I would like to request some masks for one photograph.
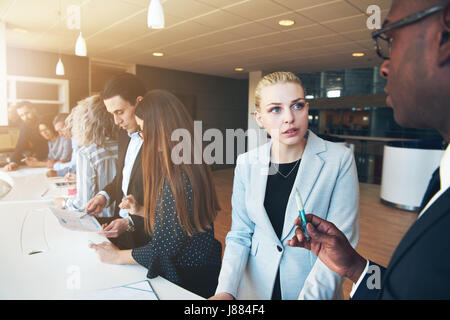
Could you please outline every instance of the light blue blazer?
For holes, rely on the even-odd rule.
[[[226,292],[238,299],[256,299],[265,300],[271,297],[278,268],[280,268],[280,280],[282,299],[342,299],[341,286],[344,278],[329,269],[311,252],[305,249],[289,247],[285,242],[294,236],[295,228],[293,224],[299,213],[295,199],[295,186],[299,189],[306,213],[312,213],[335,224],[348,238],[352,246],[356,247],[359,234],[359,188],[356,169],[352,151],[345,146],[323,140],[309,130],[309,136],[287,206],[281,240],[276,235],[264,207],[264,201],[271,150],[271,142],[239,156],[235,170],[232,199],[232,226],[226,238],[226,245],[216,293]]]

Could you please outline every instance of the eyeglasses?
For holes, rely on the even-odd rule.
[[[391,46],[393,39],[386,34],[388,31],[408,25],[419,21],[431,15],[444,9],[445,5],[439,5],[413,14],[412,14],[383,28],[372,33],[372,37],[375,43],[375,49],[377,53],[381,58],[385,60],[390,60]]]

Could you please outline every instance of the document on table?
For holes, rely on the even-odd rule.
[[[115,287],[107,289],[94,291],[82,294],[77,298],[88,300],[158,300],[158,297],[154,291],[148,279],[143,281],[142,281],[126,285],[119,287]]]
[[[64,227],[68,229],[76,231],[93,232],[103,232],[102,228],[98,221],[92,216],[87,215],[83,212],[72,211],[64,209],[59,209],[55,207],[48,207],[57,218],[60,224]],[[85,216],[82,218],[80,217]]]

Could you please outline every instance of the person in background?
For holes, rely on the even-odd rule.
[[[315,212],[306,216],[308,222],[306,229],[310,237],[306,238],[301,228],[297,228],[295,234],[288,242],[289,246],[304,248],[314,253],[324,264],[337,273],[350,279],[354,284],[350,297],[355,300],[363,299],[450,300],[450,235],[450,149],[448,145],[438,168],[434,172],[422,201],[422,208],[417,219],[406,233],[395,250],[387,268],[377,264],[363,257],[351,246],[339,227],[318,217]],[[394,118],[399,125],[414,128],[432,128],[437,130],[448,144],[450,140],[450,114],[449,109],[450,93],[449,89],[450,83],[450,0],[394,0],[381,30],[375,31],[372,35],[377,44],[377,53],[384,61],[380,68],[380,75],[388,80],[385,89],[387,96],[387,104],[393,108]]]
[[[144,216],[146,232],[151,236],[151,240],[147,245],[129,250],[121,250],[109,242],[90,245],[99,255],[103,262],[117,264],[140,264],[148,269],[147,278],[160,276],[203,297],[207,297],[214,293],[220,268],[221,252],[221,243],[214,238],[213,222],[219,208],[210,170],[205,164],[193,164],[194,155],[185,163],[175,164],[172,160],[172,150],[177,143],[170,138],[175,129],[188,132],[194,137],[193,121],[183,104],[171,93],[161,90],[154,90],[147,93],[136,107],[136,119],[142,131],[140,133],[143,140],[143,154],[144,203],[142,207],[131,195],[122,201],[121,206],[133,213]],[[193,148],[195,142],[191,141],[190,146],[192,151],[199,148]]]
[[[71,125],[68,120],[69,114],[65,113],[61,113],[56,116],[53,121],[53,125],[57,133],[62,137],[66,139],[71,139],[72,152],[70,162],[61,162],[55,163],[52,169],[47,172],[47,177],[58,177],[67,176],[68,179],[72,180],[76,180],[75,172],[76,174],[76,160],[78,148],[79,148],[75,140],[71,135]]]
[[[38,124],[39,117],[38,117],[34,106],[29,101],[23,101],[18,103],[16,107],[17,113],[22,121],[20,128],[20,132],[18,140],[14,150],[10,157],[9,162],[4,168],[5,170],[10,171],[17,170],[20,164],[24,161],[27,156],[32,156],[41,161],[47,159],[48,153],[48,145],[47,140],[43,138],[39,131]]]
[[[52,121],[49,117],[45,117],[38,120],[40,133],[48,142],[48,147],[49,153],[46,161],[40,161],[34,157],[27,157],[25,160],[26,165],[33,167],[42,167],[53,168],[54,165],[60,163],[67,163],[70,161],[72,150],[71,140],[58,135],[54,129]]]
[[[321,139],[308,129],[308,103],[305,99],[305,90],[300,79],[291,72],[275,72],[262,77],[255,90],[256,122],[272,137],[270,142],[238,157],[235,172],[232,199],[232,226],[226,238],[226,245],[216,294],[212,299],[256,299],[260,300],[327,299],[342,299],[341,286],[344,278],[330,270],[308,250],[296,250],[285,245],[285,239],[293,237],[295,229],[294,222],[300,210],[296,195],[298,189],[306,212],[314,211],[321,217],[340,226],[355,248],[359,232],[359,214],[358,210],[359,190],[356,168],[352,151],[347,147]]]
[[[145,232],[143,217],[132,215],[126,209],[118,207],[122,199],[128,195],[132,195],[141,206],[144,201],[142,167],[142,140],[138,135],[139,127],[136,121],[135,113],[136,105],[146,93],[146,88],[138,77],[129,73],[122,73],[108,80],[105,85],[102,94],[102,98],[108,111],[114,118],[115,124],[122,129],[119,132],[118,170],[114,180],[87,203],[86,210],[93,214],[97,214],[103,211],[105,207],[112,207],[115,215],[111,218],[99,218],[99,222],[104,226],[106,231],[116,231],[109,233],[109,239],[117,246],[122,249],[128,249],[146,244],[150,240]]]
[[[72,124],[71,132],[79,147],[76,163],[77,163],[76,186],[77,192],[76,196],[65,199],[61,198],[55,199],[55,205],[60,208],[78,211],[84,211],[88,200],[90,199],[112,181],[116,174],[117,164],[117,131],[114,125],[113,117],[107,112],[103,102],[99,95],[94,95],[79,102],[72,112],[69,117]],[[112,208],[105,208],[100,214],[100,216],[110,217],[114,214]]]

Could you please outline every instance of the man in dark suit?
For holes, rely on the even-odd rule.
[[[143,218],[135,215],[131,215],[125,210],[118,207],[122,199],[128,195],[133,195],[137,202],[142,205],[143,201],[142,156],[142,140],[139,135],[139,127],[136,122],[135,115],[135,107],[145,94],[146,89],[139,79],[134,74],[124,73],[109,80],[105,85],[102,95],[106,108],[114,117],[115,124],[120,126],[118,158],[117,174],[113,181],[87,203],[86,211],[93,215],[100,213],[106,205],[115,205],[114,218],[97,218],[104,227],[104,231],[108,231],[108,238],[122,250],[144,245],[149,240],[145,235],[143,223]]]
[[[23,101],[17,104],[16,109],[17,113],[22,121],[20,128],[20,135],[14,150],[10,157],[10,161],[4,168],[8,171],[13,171],[17,169],[20,164],[22,158],[26,156],[33,156],[40,160],[46,160],[48,155],[48,141],[41,136],[39,129],[39,120],[34,107],[29,101]]]
[[[387,269],[361,257],[351,246],[341,231],[332,224],[311,214],[306,216],[309,239],[302,232],[300,219],[295,222],[298,226],[295,237],[288,241],[288,245],[302,247],[314,252],[323,263],[336,272],[351,279],[355,284],[351,294],[353,299],[450,299],[450,160],[450,149],[448,145],[439,167],[428,187],[418,219],[407,232],[396,249]],[[450,0],[393,0],[392,6],[381,30],[376,31],[372,35],[377,42],[377,52],[385,60],[380,69],[380,74],[388,80],[385,90],[387,94],[387,103],[393,108],[395,120],[402,126],[418,128],[435,128],[448,143],[450,139],[450,114],[448,105],[450,100]]]

